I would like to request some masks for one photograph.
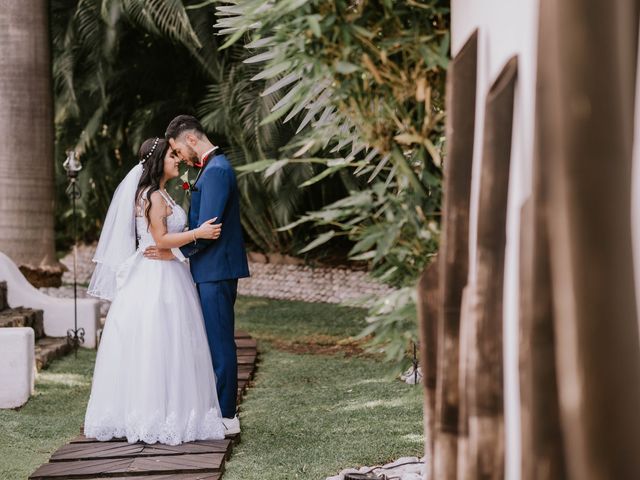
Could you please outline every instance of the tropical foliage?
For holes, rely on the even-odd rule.
[[[375,275],[401,289],[378,302],[371,313],[369,326],[362,335],[375,332],[373,346],[385,345],[389,358],[402,359],[408,340],[416,340],[414,285],[419,274],[437,247],[438,228],[441,199],[441,161],[444,136],[443,129],[444,77],[449,51],[448,2],[433,0],[419,2],[382,0],[375,1],[269,0],[235,0],[231,5],[217,6],[219,33],[228,36],[223,48],[242,42],[253,54],[246,62],[264,66],[251,80],[271,80],[263,96],[281,94],[264,123],[280,119],[296,122],[297,136],[285,147],[285,158],[266,159],[245,167],[244,171],[260,171],[268,179],[287,166],[302,164],[322,165],[324,169],[315,177],[301,185],[306,186],[344,172],[367,179],[369,187],[352,190],[349,196],[304,216],[287,227],[292,228],[309,222],[325,226],[325,231],[302,251],[312,249],[337,236],[347,236],[356,242],[350,253],[353,259],[372,261]]]
[[[375,301],[364,336],[375,332],[371,346],[385,349],[390,359],[401,359],[409,340],[416,340],[414,282],[437,248],[441,194],[444,71],[448,60],[448,2],[444,0],[404,1],[239,0],[228,2],[188,0],[52,0],[58,159],[72,145],[83,155],[81,212],[85,216],[82,233],[88,240],[96,237],[113,189],[135,161],[136,150],[144,137],[161,134],[173,114],[196,113],[239,170],[243,205],[243,225],[254,249],[311,255],[330,245],[346,246],[351,259],[370,263],[376,276],[398,288],[394,294]],[[68,239],[68,209],[60,209],[57,231]],[[59,170],[59,204],[69,205],[64,193],[64,177]]]
[[[64,249],[70,239],[71,227],[69,202],[65,192],[66,180],[61,166],[65,149],[76,148],[85,166],[80,178],[82,194],[79,207],[81,236],[88,241],[96,239],[113,191],[118,183],[135,162],[136,151],[146,137],[163,134],[165,126],[174,115],[181,113],[198,114],[216,142],[221,145],[236,166],[275,156],[294,134],[292,128],[279,122],[260,125],[276,97],[260,97],[265,83],[248,81],[257,67],[242,63],[249,53],[240,46],[220,53],[212,27],[215,22],[214,10],[204,2],[173,0],[54,0],[51,5],[54,60],[58,216],[57,221],[58,247]],[[288,253],[296,252],[312,236],[315,228],[311,226],[293,236],[291,232],[279,232],[277,228],[290,222],[306,210],[318,208],[346,194],[346,187],[340,182],[327,183],[303,192],[296,186],[314,176],[317,168],[299,164],[266,183],[252,177],[242,178],[240,184],[244,204],[252,207],[243,209],[243,225],[255,249]],[[176,183],[174,193],[179,196],[181,191]],[[354,185],[346,176],[347,185]]]

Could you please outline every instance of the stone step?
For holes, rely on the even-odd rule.
[[[0,328],[23,327],[31,327],[34,331],[36,341],[44,336],[43,312],[44,311],[21,307],[9,308],[0,311]]]
[[[35,343],[35,359],[36,367],[38,371],[48,366],[52,361],[65,355],[72,351],[72,347],[67,341],[67,337],[45,337],[38,339]]]
[[[8,303],[7,284],[5,281],[1,281],[3,282],[0,282],[0,311],[2,311],[9,308]]]

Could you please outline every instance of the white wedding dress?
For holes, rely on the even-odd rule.
[[[138,246],[136,252],[117,271],[118,290],[108,313],[97,356],[91,393],[85,417],[84,432],[86,436],[103,441],[116,437],[125,437],[130,442],[161,443],[171,445],[197,440],[224,438],[224,427],[217,398],[214,373],[198,295],[187,264],[177,260],[165,261],[146,259],[142,254],[147,246],[155,245],[143,210],[139,208],[135,221]],[[169,233],[182,232],[186,222],[186,214],[169,196],[161,192],[173,211],[166,221]]]

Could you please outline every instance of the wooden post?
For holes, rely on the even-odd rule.
[[[468,453],[468,478],[504,479],[503,361],[503,303],[504,262],[506,239],[506,219],[510,166],[514,95],[517,72],[517,61],[514,56],[508,61],[487,95],[479,198],[476,267],[476,274],[471,293],[471,335],[472,347],[469,360],[468,393],[469,434]]]
[[[442,234],[439,257],[439,284],[441,289],[440,304],[438,310],[438,366],[436,394],[434,455],[430,467],[430,474],[433,479],[456,477],[459,395],[458,391],[460,311],[463,290],[468,278],[468,259],[469,217],[472,165],[475,128],[476,78],[477,62],[477,32],[474,32],[452,62],[448,73],[447,86],[447,136],[449,152],[445,162],[444,184],[444,200]]]
[[[539,114],[536,119],[536,132],[532,170],[532,196],[521,209],[520,276],[520,380],[522,461],[521,466],[521,480],[548,480],[567,478],[563,447],[563,437],[560,419],[556,364],[556,341],[554,327],[554,304],[549,247],[548,216],[554,213],[548,209],[549,195],[548,166],[546,162],[550,154],[548,148],[553,142],[549,135],[558,136],[561,132],[553,127],[547,131],[543,142],[539,134],[543,128]],[[551,35],[541,35],[538,39],[538,63],[543,65],[549,52],[555,46]],[[544,112],[544,91],[538,86],[539,94],[536,99],[536,112]]]
[[[538,138],[547,151],[543,166],[549,186],[549,238],[557,347],[558,382],[565,454],[569,479],[640,479],[640,349],[633,265],[631,223],[631,176],[638,37],[639,2],[635,0],[604,2],[592,0],[541,0],[540,38],[548,38],[552,47],[540,57],[538,72]]]
[[[544,185],[542,172],[537,172],[534,165],[534,196],[526,202],[521,211],[520,272],[520,381],[522,453],[521,480],[553,480],[567,478],[565,469],[560,421],[556,372],[552,293],[550,273],[548,238],[542,206]]]
[[[455,478],[458,480],[473,480],[468,476],[469,472],[468,462],[469,458],[468,450],[469,438],[469,419],[468,408],[469,398],[468,391],[469,391],[467,378],[470,370],[469,353],[472,348],[472,338],[470,330],[472,326],[471,321],[470,307],[471,285],[467,285],[463,291],[461,306],[459,361],[459,395],[460,399],[459,406],[458,438],[457,449],[457,474]]]
[[[435,409],[435,398],[437,367],[437,353],[438,349],[437,338],[437,318],[438,306],[440,305],[438,283],[438,262],[436,258],[425,269],[420,278],[418,286],[418,311],[420,342],[420,362],[422,366],[423,378],[423,383],[425,391],[424,404],[424,416],[425,448],[427,480],[431,480],[429,467],[433,462],[433,452]]]

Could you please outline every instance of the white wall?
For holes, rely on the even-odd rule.
[[[518,55],[518,77],[515,102],[507,228],[507,244],[505,274],[504,309],[505,398],[506,444],[507,451],[506,474],[507,480],[520,480],[520,433],[518,362],[518,271],[520,208],[531,192],[531,169],[533,153],[536,57],[538,0],[452,0],[452,56],[457,53],[475,29],[479,29],[478,74],[474,159],[471,198],[470,243],[470,283],[475,277],[475,240],[477,232],[477,215],[485,98],[492,83],[508,59],[514,55]]]

